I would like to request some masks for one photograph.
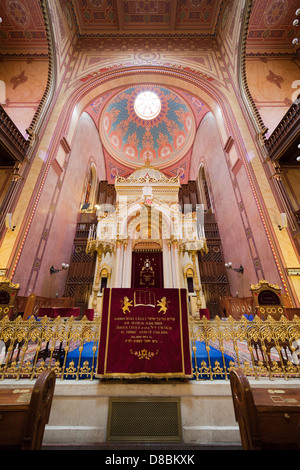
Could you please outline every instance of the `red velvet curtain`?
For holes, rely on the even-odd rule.
[[[132,288],[163,288],[163,269],[162,252],[156,252],[152,253],[148,252],[133,252],[132,257],[132,280],[131,284]]]
[[[192,373],[187,307],[187,294],[185,289],[137,289],[115,288],[103,290],[103,307],[101,321],[101,329],[97,363],[97,375],[101,377],[123,377],[127,378],[142,377],[191,377]]]

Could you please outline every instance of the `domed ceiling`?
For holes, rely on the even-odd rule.
[[[163,169],[179,161],[191,148],[195,135],[196,125],[193,113],[188,103],[179,93],[161,86],[151,85],[133,86],[118,92],[114,97],[109,100],[103,110],[99,125],[99,129],[102,143],[107,152],[118,162],[127,167],[133,169],[144,165],[146,160],[149,160],[152,166]]]

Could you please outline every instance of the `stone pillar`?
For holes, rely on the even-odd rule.
[[[171,246],[172,256],[172,261],[173,283],[173,287],[175,288],[179,288],[181,287],[180,278],[180,267],[179,260],[178,245],[178,241],[174,239],[173,238]]]
[[[170,243],[167,239],[163,239],[163,261],[164,281],[164,287],[167,288],[171,288],[173,287],[173,283],[172,272],[173,272],[171,258],[170,247]]]
[[[117,240],[116,244],[115,265],[114,286],[115,287],[122,287],[122,281],[123,255],[123,243],[121,240]]]
[[[122,283],[122,287],[126,288],[130,288],[131,286],[131,282],[132,260],[132,242],[131,238],[127,238],[129,239],[124,242],[123,259],[123,270]]]

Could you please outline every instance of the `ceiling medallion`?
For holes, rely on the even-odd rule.
[[[158,95],[151,91],[143,91],[136,96],[134,103],[134,110],[137,115],[142,119],[147,120],[155,119],[161,111],[161,101]]]

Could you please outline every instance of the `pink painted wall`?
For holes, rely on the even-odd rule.
[[[233,176],[232,169],[228,167],[225,153],[222,147],[215,120],[212,114],[208,113],[200,124],[197,134],[191,160],[190,179],[197,179],[200,163],[204,163],[213,206],[219,229],[225,258],[225,262],[231,261],[234,267],[239,267],[241,263],[244,268],[244,275],[228,270],[231,294],[235,295],[237,291],[240,296],[250,296],[249,290],[250,284],[254,284],[264,277],[269,282],[281,285],[280,279],[268,241],[266,236],[246,173],[242,164],[236,174],[236,187],[232,182]],[[256,263],[260,263],[262,269],[256,269]]]
[[[248,87],[265,126],[269,129],[266,135],[267,137],[271,134],[296,98],[300,91],[300,60],[296,58],[291,59],[287,57],[268,58],[248,57],[246,60],[246,70]]]
[[[46,88],[48,76],[49,58],[39,58],[34,58],[2,59],[0,62],[0,78],[4,83],[5,87],[4,94],[5,101],[1,103],[7,113],[26,139],[28,137],[26,130],[30,125]]]
[[[59,165],[57,161],[53,162],[45,183],[42,194],[25,243],[13,280],[21,285],[20,295],[26,295],[30,292],[34,292],[38,295],[49,297],[54,297],[57,293],[60,298],[63,294],[68,271],[62,271],[54,275],[50,275],[50,265],[60,269],[62,261],[69,264],[78,215],[82,201],[85,179],[92,161],[96,164],[98,181],[105,179],[105,169],[102,150],[98,132],[90,116],[84,113],[80,119],[73,143],[69,143],[71,147],[70,157],[66,156],[67,166],[64,170],[64,164]],[[62,164],[62,153],[60,148],[59,160]]]

